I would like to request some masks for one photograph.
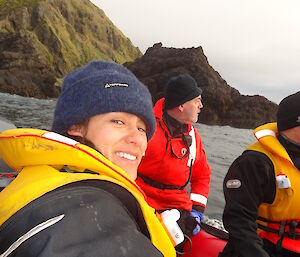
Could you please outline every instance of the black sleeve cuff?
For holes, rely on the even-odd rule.
[[[193,209],[202,213],[204,213],[205,209],[205,207],[201,205],[193,205],[192,208]]]

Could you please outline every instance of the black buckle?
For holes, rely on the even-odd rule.
[[[286,221],[282,221],[281,220],[279,229],[278,234],[280,236],[282,236],[285,232]]]
[[[293,220],[293,221],[290,222],[289,227],[289,233],[288,231],[289,238],[294,239],[295,241],[296,237],[299,238],[299,234],[298,233],[297,234],[295,230],[298,224],[298,222],[297,222]]]

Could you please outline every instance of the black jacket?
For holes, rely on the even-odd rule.
[[[25,235],[28,239],[23,242],[8,257],[30,257],[34,256],[43,257],[49,257],[53,256],[66,257],[131,256],[163,256],[152,244],[150,240],[150,236],[140,208],[136,200],[128,191],[121,187],[112,183],[105,181],[88,180],[88,181],[75,182],[56,189],[35,200],[20,210],[2,225],[0,229],[0,253],[4,252],[20,238]],[[48,221],[52,218],[60,217],[64,215],[63,219],[41,230],[37,233],[28,234],[29,231],[33,232],[33,228],[38,229],[43,222]]]

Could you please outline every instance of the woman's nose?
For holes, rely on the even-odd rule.
[[[130,127],[128,130],[126,138],[128,143],[130,143],[137,144],[137,145],[142,143],[145,138],[146,140],[146,133],[145,135],[135,127]]]

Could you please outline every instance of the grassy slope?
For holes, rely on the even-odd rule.
[[[13,9],[20,7],[27,7],[31,6],[32,7],[36,5],[39,0],[0,0],[0,13],[5,13]]]
[[[132,61],[141,55],[139,49],[134,47],[128,38],[123,35],[106,16],[104,12],[87,0],[56,0],[52,1],[44,0],[0,0],[0,14],[6,14],[17,9],[25,9],[29,14],[29,22],[30,26],[23,29],[28,33],[36,35],[38,51],[44,54],[48,59],[52,68],[57,74],[58,78],[76,67],[86,63],[93,59],[99,59],[112,60],[121,63],[128,61]],[[5,30],[1,31],[11,34],[13,25],[9,26],[8,22],[6,22]]]

